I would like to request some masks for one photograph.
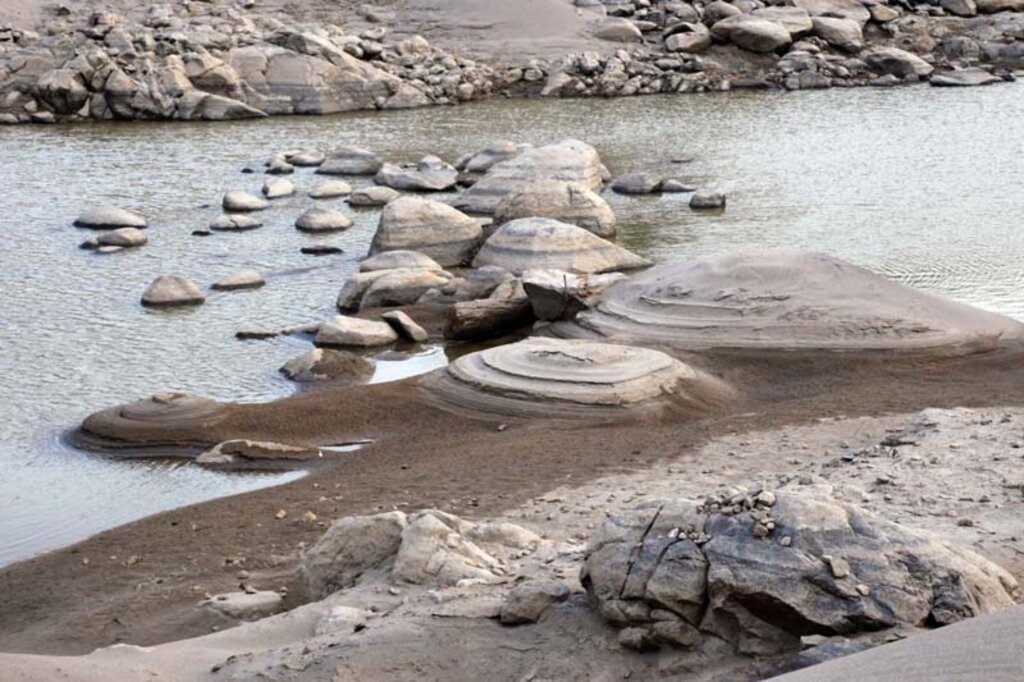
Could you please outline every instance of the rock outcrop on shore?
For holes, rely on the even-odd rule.
[[[682,349],[745,349],[801,351],[871,351],[955,355],[987,350],[1024,338],[1024,325],[1011,319],[911,289],[872,272],[822,254],[786,251],[766,251],[703,257],[660,264],[608,289],[595,309],[579,314],[576,326],[562,326],[561,333],[587,335],[640,344],[663,344]]]
[[[1019,590],[1016,580],[1004,570],[972,552],[955,549],[927,534],[911,531],[832,498],[826,485],[823,490],[732,490],[700,500],[669,500],[610,518],[592,539],[580,578],[605,619],[619,627],[622,644],[639,650],[660,645],[699,647],[704,637],[726,640],[744,654],[767,655],[800,650],[802,635],[850,635],[904,625],[937,627],[1016,605]]]
[[[698,411],[730,400],[733,392],[724,383],[658,351],[628,346],[542,338],[532,338],[463,356],[452,362],[445,370],[426,376],[421,382],[424,389],[444,406],[505,417],[534,418],[595,419],[620,418],[659,411],[667,406],[684,406]]]

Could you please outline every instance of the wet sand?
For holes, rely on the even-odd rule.
[[[333,518],[382,510],[433,507],[470,517],[494,516],[556,486],[571,485],[616,472],[642,470],[654,462],[673,460],[682,472],[726,465],[725,454],[696,456],[699,448],[715,438],[755,430],[807,423],[818,418],[910,412],[929,407],[1024,405],[1024,349],[1016,347],[964,358],[907,360],[881,355],[862,361],[844,355],[759,357],[744,355],[691,356],[683,359],[722,377],[743,391],[744,399],[728,411],[713,415],[676,416],[666,421],[601,425],[523,422],[498,431],[494,421],[441,411],[421,399],[414,380],[372,387],[372,401],[362,391],[319,391],[238,412],[229,436],[285,440],[313,434],[320,438],[372,437],[376,443],[315,470],[309,477],[288,485],[175,510],[105,532],[80,544],[0,570],[0,651],[59,654],[81,653],[117,642],[153,644],[207,633],[224,621],[197,606],[205,594],[237,589],[239,569],[251,572],[257,589],[289,588],[285,609],[307,600],[294,573],[297,551],[317,538]],[[763,467],[781,466],[791,453],[781,451],[767,455]],[[131,491],[124,491],[125,504],[131,504]]]

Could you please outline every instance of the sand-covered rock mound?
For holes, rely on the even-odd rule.
[[[602,343],[544,338],[531,338],[520,342],[499,346],[464,356],[454,361],[444,370],[425,377],[422,386],[444,405],[511,417],[592,418],[624,416],[663,407],[673,402],[705,407],[727,398],[732,393],[724,384],[663,353],[649,349]]]
[[[955,355],[991,349],[1011,340],[1024,339],[1024,325],[1010,319],[912,289],[864,269],[823,254],[787,251],[763,251],[673,261],[654,267],[608,289],[595,309],[579,314],[576,328],[562,328],[567,335],[592,333],[624,342],[665,345],[682,349],[753,349],[855,351],[897,351]]]
[[[120,443],[130,444],[134,446],[152,446],[176,444],[188,440],[188,436],[199,426],[212,426],[221,421],[228,413],[228,406],[208,398],[177,393],[156,394],[147,399],[97,412],[84,420],[75,439],[78,444],[100,443],[112,447]]]
[[[829,485],[812,491],[734,489],[699,500],[669,500],[611,517],[592,539],[580,578],[604,618],[621,628],[620,643],[637,649],[664,644],[697,648],[708,635],[731,643],[743,654],[769,654],[800,650],[802,635],[851,635],[902,625],[936,627],[1013,606],[1019,589],[1012,575],[975,553],[957,549],[929,534],[908,529],[836,499]]]

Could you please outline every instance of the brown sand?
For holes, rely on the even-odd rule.
[[[914,411],[927,407],[1018,405],[1024,403],[1024,354],[1017,348],[975,356],[937,361],[855,361],[844,357],[754,359],[738,357],[687,358],[694,366],[726,368],[720,374],[745,393],[745,401],[731,411],[698,420],[569,428],[565,424],[521,423],[499,432],[492,422],[476,421],[431,408],[410,393],[408,382],[374,387],[374,401],[351,401],[319,391],[248,412],[232,436],[286,441],[314,431],[325,437],[374,437],[376,444],[292,484],[168,512],[100,534],[80,544],[6,568],[0,574],[0,650],[68,654],[123,641],[146,645],[203,634],[222,622],[196,605],[204,594],[236,589],[239,568],[259,573],[262,589],[289,587],[288,608],[305,601],[293,571],[297,551],[318,536],[331,518],[386,509],[435,507],[465,515],[495,515],[547,490],[617,471],[643,469],[658,460],[674,459],[681,468],[715,469],[729,464],[726,454],[695,456],[698,446],[713,437],[828,417]],[[782,463],[789,452],[766,452],[764,466]],[[318,521],[302,520],[307,510],[316,513]]]

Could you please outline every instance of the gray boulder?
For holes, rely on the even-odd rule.
[[[327,348],[316,348],[285,363],[279,370],[288,378],[297,382],[312,382],[328,380],[350,384],[364,384],[374,375],[374,364],[371,360],[351,352]]]
[[[391,344],[398,340],[398,336],[391,326],[384,322],[345,316],[338,316],[330,321],[321,324],[314,339],[314,343],[319,347],[371,347]]]
[[[592,30],[594,37],[604,40],[627,43],[630,42],[641,42],[643,38],[642,32],[634,22],[628,19],[616,17],[609,17],[598,22]]]
[[[689,204],[690,208],[699,210],[716,209],[724,208],[726,204],[726,195],[721,191],[706,189],[699,189],[690,197]]]
[[[622,194],[649,194],[657,192],[660,189],[661,179],[647,173],[632,173],[626,175],[620,176],[614,179],[611,184],[612,191]]]
[[[834,17],[813,17],[813,31],[814,35],[824,40],[830,45],[849,52],[859,52],[863,45],[863,37],[861,25],[856,20]]]
[[[423,253],[444,267],[460,265],[469,259],[475,251],[482,237],[482,230],[477,221],[446,204],[417,197],[401,197],[386,205],[382,213],[369,252],[371,256],[382,252],[394,250],[411,250]]]
[[[259,288],[264,286],[266,282],[260,273],[254,270],[246,270],[233,274],[226,278],[212,285],[212,289],[226,291]]]
[[[385,205],[401,196],[399,192],[389,187],[379,186],[372,186],[366,188],[356,189],[351,193],[346,201],[351,207],[377,207]]]
[[[244,212],[259,211],[268,208],[269,204],[266,200],[243,191],[237,190],[232,190],[225,194],[222,201],[222,206],[225,211],[234,212]]]
[[[375,181],[379,184],[399,190],[418,191],[445,191],[455,187],[458,177],[458,172],[454,167],[435,156],[426,156],[415,164],[406,164],[400,165],[385,163],[376,174]]]
[[[125,227],[142,229],[147,227],[147,222],[142,216],[117,207],[97,207],[88,209],[77,217],[73,224],[77,227],[108,230]]]
[[[790,34],[781,23],[749,15],[735,15],[722,20],[714,24],[711,28],[711,33],[718,39],[731,42],[737,46],[752,52],[763,53],[775,52],[791,44],[792,40]]]
[[[97,245],[101,247],[106,246],[110,246],[124,248],[129,248],[138,247],[144,245],[148,242],[148,238],[146,234],[143,230],[137,228],[125,227],[100,234],[96,238]]]
[[[196,283],[186,278],[175,275],[163,275],[154,280],[144,292],[141,301],[144,306],[170,306],[193,305],[201,304],[205,301],[205,297]]]
[[[216,231],[244,231],[257,228],[262,227],[263,223],[259,220],[251,216],[242,214],[233,214],[229,215],[223,215],[210,222],[209,229]]]
[[[627,278],[623,273],[611,273],[596,275],[580,275],[559,270],[545,269],[526,270],[522,276],[522,286],[537,319],[548,321],[563,319],[573,319],[578,312],[595,306],[599,301],[599,295],[612,284]]]
[[[346,229],[352,225],[351,219],[341,212],[329,209],[319,208],[311,208],[300,215],[295,224],[296,229],[303,232],[314,233],[334,232]]]
[[[285,197],[293,195],[298,191],[293,182],[287,179],[279,177],[270,177],[264,181],[262,192],[267,199],[273,199]]]
[[[427,290],[447,284],[449,278],[437,270],[425,269],[398,269],[394,270],[378,271],[382,274],[371,281],[360,302],[360,309],[369,308],[401,306],[415,303]]]
[[[315,173],[329,175],[375,175],[383,165],[381,160],[375,153],[359,147],[349,146],[336,148],[317,169]]]
[[[309,191],[308,196],[314,199],[327,199],[348,196],[352,190],[350,185],[346,182],[339,180],[330,180],[318,183]]]
[[[876,47],[862,53],[861,57],[874,72],[881,74],[894,76],[902,79],[911,76],[926,77],[932,73],[933,67],[918,56],[899,48],[891,47]]]
[[[504,224],[484,243],[473,262],[474,267],[496,264],[517,275],[531,269],[553,269],[579,273],[594,273],[633,269],[650,265],[648,261],[577,226],[545,218],[523,218]]]
[[[810,34],[813,29],[812,18],[805,9],[798,7],[775,6],[752,10],[751,15],[755,17],[775,22],[783,26],[790,34],[794,40]]]
[[[665,49],[671,52],[681,52],[694,53],[703,51],[711,45],[711,35],[707,27],[700,23],[682,22],[674,26],[673,33],[665,38]]]
[[[529,183],[518,190],[509,194],[498,203],[494,216],[494,222],[499,225],[517,219],[529,217],[544,217],[579,226],[601,237],[610,238],[616,235],[616,222],[614,212],[602,197],[585,186],[577,183],[548,180]]]
[[[591,540],[580,577],[603,618],[625,630],[619,642],[638,647],[665,645],[695,647],[709,634],[730,643],[741,653],[764,655],[799,650],[802,635],[849,635],[901,625],[925,627],[947,624],[1014,605],[1018,589],[1015,579],[1002,569],[970,551],[955,549],[934,537],[882,519],[834,498],[826,485],[819,490],[756,491],[737,488],[699,500],[667,500],[611,517]]]
[[[824,16],[851,19],[863,26],[872,18],[868,8],[858,0],[792,0],[793,5],[804,10],[812,17]]]
[[[948,13],[963,17],[970,17],[974,16],[979,12],[975,0],[941,0],[940,6]]]
[[[500,611],[499,618],[502,625],[519,625],[537,622],[546,610],[554,604],[565,601],[570,596],[570,589],[564,582],[549,580],[530,580],[516,586],[506,597]]]
[[[323,536],[301,556],[300,571],[312,596],[321,597],[337,590],[353,586],[366,571],[381,568],[393,559],[401,544],[402,534],[407,525],[406,515],[398,511],[368,516],[346,517],[334,522]]]

